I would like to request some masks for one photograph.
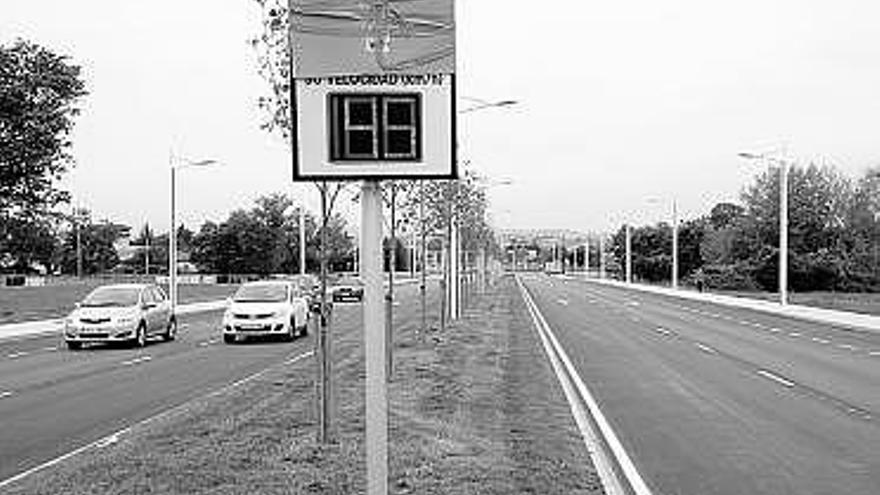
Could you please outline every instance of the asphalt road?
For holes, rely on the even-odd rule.
[[[638,292],[583,281],[535,275],[523,277],[528,289],[654,494],[746,495],[821,494],[880,494],[880,334],[838,328],[746,310]]]
[[[173,342],[152,342],[143,349],[97,347],[75,352],[66,350],[60,335],[38,336],[33,338],[0,342],[0,481],[25,471],[134,424],[308,351],[314,348],[314,330],[310,328],[310,335],[292,342],[261,342],[227,345],[222,342],[219,328],[222,310],[180,316],[179,338]],[[359,303],[334,305],[333,332],[360,331],[361,312]],[[414,318],[419,307],[416,284],[395,289],[399,303],[396,318]]]

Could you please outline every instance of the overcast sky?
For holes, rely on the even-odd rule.
[[[718,201],[735,200],[740,189],[762,165],[737,159],[737,151],[762,151],[786,142],[792,158],[832,162],[853,177],[880,161],[877,130],[880,126],[880,3],[868,0],[739,0],[731,3],[700,0],[620,0],[615,2],[462,0],[456,1],[458,95],[489,100],[516,99],[519,105],[463,114],[459,123],[460,157],[485,176],[514,182],[491,190],[493,216],[500,227],[570,228],[582,231],[608,229],[626,219],[654,222],[669,214],[669,204],[675,197],[685,218],[703,213]],[[139,226],[148,221],[164,231],[169,222],[169,151],[194,159],[212,158],[223,162],[222,167],[181,170],[178,185],[180,218],[193,229],[206,220],[223,220],[231,209],[251,206],[254,197],[283,190],[315,207],[317,200],[311,188],[292,184],[289,152],[281,139],[258,128],[262,117],[254,102],[268,90],[256,71],[255,56],[246,41],[260,30],[259,8],[254,0],[2,0],[0,44],[20,36],[68,55],[83,68],[88,90],[73,138],[77,167],[66,180],[77,201],[104,217]]]

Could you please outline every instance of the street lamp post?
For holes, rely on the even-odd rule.
[[[450,313],[451,319],[457,319],[459,316],[459,294],[460,290],[459,267],[459,251],[458,226],[456,221],[454,208],[450,208],[449,217],[450,228],[448,233],[450,250],[449,254],[450,266],[449,286],[446,292],[450,299]],[[462,97],[476,103],[476,105],[457,111],[459,115],[485,109],[511,106],[520,103],[516,100],[506,100],[490,101],[469,97]]]
[[[302,275],[306,273],[306,246],[305,241],[306,237],[305,228],[305,209],[303,204],[300,208],[298,217],[299,239],[299,256],[300,260],[299,267],[299,273]]]
[[[672,289],[678,289],[679,275],[679,254],[678,233],[679,227],[678,222],[677,203],[673,198],[672,207],[673,220],[672,233]]]
[[[80,279],[82,278],[83,267],[82,252],[81,240],[82,222],[81,210],[76,212],[75,216],[74,216],[76,228],[76,268],[77,278]]]
[[[586,277],[589,278],[590,254],[589,252],[590,248],[589,236],[588,235],[584,242],[584,272]]]
[[[177,300],[177,240],[176,197],[175,189],[176,187],[176,170],[189,167],[198,167],[212,165],[219,162],[211,159],[194,161],[178,157],[175,157],[172,152],[169,156],[170,178],[170,199],[171,221],[169,237],[169,251],[168,255],[169,265],[169,296],[171,304],[172,313],[176,310]]]
[[[631,227],[628,222],[625,226],[625,279],[628,284],[632,283],[632,266],[631,231]]]
[[[677,202],[673,197],[672,204],[672,255],[671,280],[671,286],[673,290],[678,288],[679,271],[678,238],[678,226]],[[648,202],[656,203],[658,200],[651,198]]]
[[[779,268],[778,277],[780,300],[781,305],[787,305],[788,267],[788,168],[791,165],[785,160],[762,154],[755,154],[746,152],[742,152],[737,155],[743,159],[754,160],[765,160],[776,164],[779,168],[780,199],[779,206]]]

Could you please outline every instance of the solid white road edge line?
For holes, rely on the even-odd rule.
[[[191,399],[184,403],[133,424],[69,452],[4,480],[0,481],[0,489],[29,476],[89,450],[103,447],[117,442],[121,436],[129,432],[136,427],[145,425],[171,415],[185,411],[194,400],[211,397],[227,392],[261,376],[281,365],[290,364],[313,355],[315,351],[309,351],[274,365],[270,366],[252,375],[228,385],[223,386],[207,394]]]
[[[599,476],[608,495],[628,494],[622,487],[611,462],[591,426],[583,410],[576,399],[572,385],[576,389],[589,410],[589,413],[595,422],[622,471],[632,491],[637,495],[652,495],[650,491],[593,397],[571,363],[540,311],[523,284],[518,275],[516,280],[525,301],[549,359],[566,396],[591,458],[596,466]],[[568,374],[563,373],[563,365]]]

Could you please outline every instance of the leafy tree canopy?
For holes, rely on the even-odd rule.
[[[73,126],[73,118],[80,112],[75,105],[79,98],[86,94],[79,67],[70,63],[67,57],[53,53],[47,49],[30,42],[19,40],[9,45],[0,45],[0,217],[8,217],[23,212],[46,209],[68,200],[68,195],[58,189],[55,184],[71,163],[69,134]]]

